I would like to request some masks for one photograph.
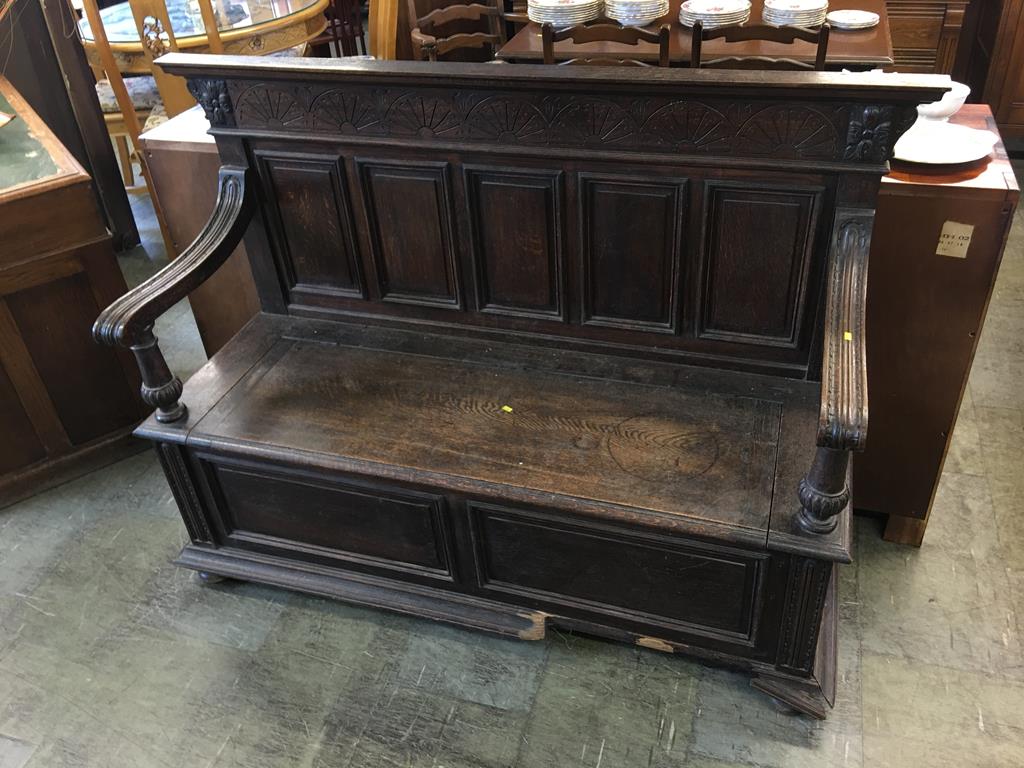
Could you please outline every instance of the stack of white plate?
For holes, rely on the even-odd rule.
[[[789,26],[816,27],[824,23],[828,9],[828,0],[764,0],[764,7],[762,15],[763,21],[767,24],[775,26]]]
[[[692,27],[695,22],[699,20],[705,29],[710,29],[744,23],[749,18],[751,6],[750,0],[686,0],[680,5],[679,21],[685,26]]]
[[[600,17],[604,9],[604,0],[528,0],[528,17],[533,21],[539,23],[550,23],[557,27],[568,27],[592,21]]]
[[[608,18],[616,21],[625,26],[645,26],[654,22],[669,12],[669,0],[605,0],[605,14]]]
[[[828,13],[826,18],[832,28],[844,30],[855,30],[871,28],[877,25],[880,20],[879,14],[868,11],[848,9],[844,9]]]

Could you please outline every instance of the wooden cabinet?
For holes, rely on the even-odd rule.
[[[162,203],[167,226],[176,251],[180,253],[199,233],[215,207],[220,160],[212,137],[207,134],[209,124],[200,107],[195,106],[140,136],[153,187]],[[260,308],[247,256],[243,245],[239,245],[233,254],[211,278],[190,294],[189,300],[206,353],[212,357]]]
[[[870,261],[867,307],[869,393],[871,398],[871,427],[866,451],[854,459],[854,487],[856,508],[889,514],[886,539],[920,546],[940,475],[1018,198],[1019,189],[1001,143],[994,158],[979,168],[927,175],[895,167],[881,184]],[[937,255],[941,235],[953,223],[969,228],[969,245],[961,254]],[[972,127],[995,130],[991,113],[985,105],[967,105],[952,121]]]
[[[887,0],[886,5],[888,12],[895,63],[894,69],[901,72],[952,73],[957,56],[958,45],[966,11],[970,0]]]
[[[0,131],[0,292],[0,506],[138,447],[127,444],[131,429],[145,413],[138,393],[138,376],[132,361],[123,353],[95,347],[88,333],[101,308],[126,289],[90,186],[90,178],[4,78],[0,77],[0,109],[18,116]]]

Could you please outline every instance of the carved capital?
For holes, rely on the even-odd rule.
[[[189,91],[202,107],[211,126],[226,127],[235,127],[234,113],[226,82],[222,79],[206,78],[189,78],[187,82]]]

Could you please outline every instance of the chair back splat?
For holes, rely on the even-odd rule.
[[[615,43],[636,46],[644,43],[658,45],[658,67],[669,67],[669,43],[670,29],[668,25],[663,25],[655,32],[636,27],[622,26],[616,23],[602,22],[598,23],[579,25],[557,31],[550,22],[542,25],[543,60],[545,64],[556,64],[555,44],[568,39],[576,44],[595,43]],[[559,63],[564,64],[618,65],[648,67],[654,65],[640,60],[613,56],[595,51],[592,55],[579,56]]]
[[[416,58],[434,61],[455,50],[489,48],[491,57],[506,42],[503,9],[485,2],[457,3],[437,8],[422,16],[417,16],[416,0],[408,0],[409,16],[415,25],[411,32],[413,49]],[[467,31],[465,27],[481,20],[486,22],[486,31],[481,30]],[[445,35],[441,34],[441,28],[456,24],[459,31],[452,31]]]
[[[720,27],[716,29],[705,30],[701,21],[697,21],[692,28],[691,41],[691,68],[713,68],[777,70],[809,70],[824,71],[825,67],[830,28],[827,23],[817,29],[789,26],[777,27],[769,25],[749,25]],[[702,42],[723,38],[728,43],[755,41],[792,45],[798,41],[813,43],[816,47],[815,60],[813,64],[786,57],[756,56],[727,56],[708,61],[702,57]]]
[[[136,433],[154,441],[190,537],[177,562],[204,572],[288,587],[524,639],[543,639],[548,626],[569,628],[747,670],[755,686],[813,716],[824,717],[836,694],[836,569],[851,558],[850,457],[867,439],[864,301],[875,198],[894,143],[913,121],[918,104],[937,100],[949,87],[939,76],[679,70],[667,68],[517,66],[478,64],[336,60],[266,60],[171,54],[158,64],[198,85],[222,161],[219,201],[204,232],[171,266],[106,309],[95,324],[95,338],[134,351],[154,414]],[[243,236],[264,310],[184,386],[169,370],[152,332],[153,321],[218,269]]]

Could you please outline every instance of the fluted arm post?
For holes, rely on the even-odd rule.
[[[850,503],[850,491],[847,480],[852,451],[862,451],[867,437],[868,407],[865,331],[865,311],[868,259],[874,211],[859,209],[838,209],[836,217],[830,251],[822,369],[822,391],[816,453],[809,472],[800,482],[798,492],[801,509],[797,520],[805,531],[816,534],[828,533],[836,527],[839,513]]]
[[[253,214],[255,205],[247,168],[225,166],[220,169],[217,203],[209,220],[192,244],[165,268],[114,302],[101,313],[93,326],[93,337],[99,344],[127,346],[135,355],[143,381],[142,394],[143,401],[156,409],[156,418],[162,422],[172,422],[186,417],[187,409],[180,399],[183,387],[180,379],[172,374],[153,334],[153,325],[157,318],[215,273],[239,243]]]

